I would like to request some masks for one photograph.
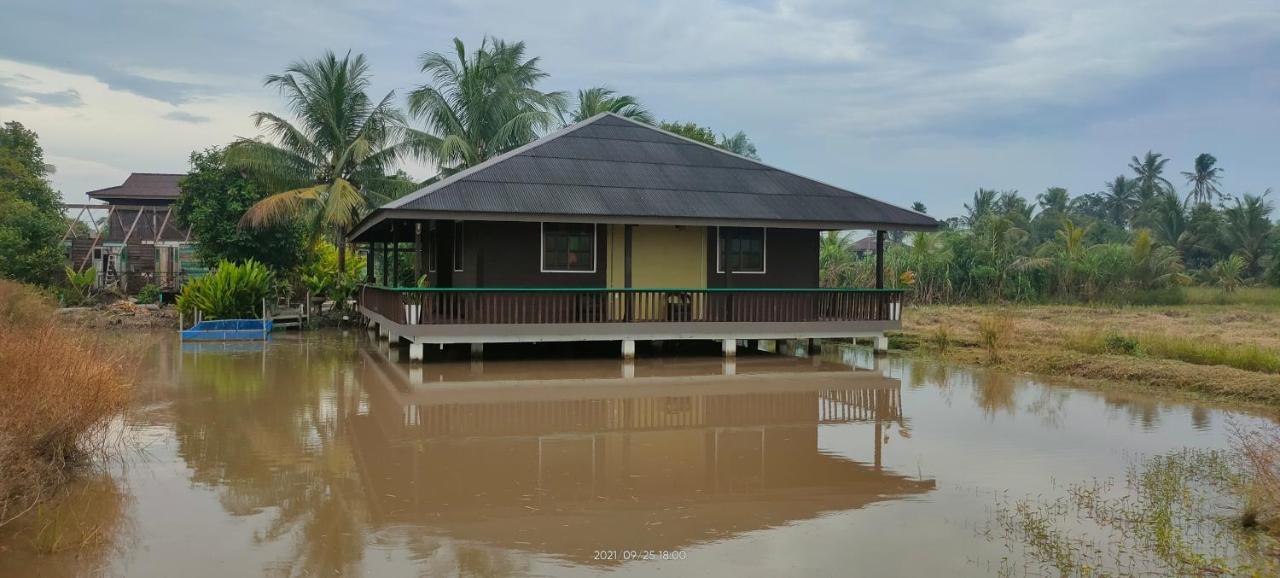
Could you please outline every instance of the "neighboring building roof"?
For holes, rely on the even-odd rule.
[[[546,217],[599,222],[749,223],[811,228],[848,229],[935,229],[939,224],[928,216],[782,170],[621,116],[605,112],[435,183],[377,209],[354,230],[354,238],[389,218],[428,218],[541,220]]]
[[[101,200],[118,199],[141,200],[175,200],[179,195],[180,191],[178,185],[179,179],[187,175],[181,174],[155,173],[131,173],[122,185],[100,189],[86,193],[88,197]]]

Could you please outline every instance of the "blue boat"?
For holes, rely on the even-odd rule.
[[[189,329],[181,331],[182,340],[193,341],[238,341],[267,340],[274,324],[271,319],[232,319],[224,320],[200,321]]]

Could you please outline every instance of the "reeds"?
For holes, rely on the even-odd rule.
[[[124,410],[132,392],[126,354],[77,328],[57,325],[50,301],[32,289],[0,279],[0,487],[0,527],[33,508],[103,449],[110,420]]]
[[[987,353],[989,363],[999,363],[1003,352],[1011,341],[1014,333],[1014,324],[1012,319],[1006,315],[995,313],[982,317],[978,322],[978,333],[980,343]]]
[[[1157,358],[1177,360],[1197,365],[1221,365],[1249,371],[1275,374],[1280,373],[1280,351],[1252,344],[1222,342],[1217,340],[1159,333],[1129,335],[1120,333],[1091,331],[1069,336],[1066,343],[1069,348],[1085,353],[1128,355],[1139,355]]]

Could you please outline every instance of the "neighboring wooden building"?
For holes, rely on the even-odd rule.
[[[442,180],[375,210],[354,229],[349,239],[370,249],[368,282],[361,295],[361,310],[387,334],[411,341],[411,357],[419,357],[423,343],[600,340],[620,340],[627,355],[637,339],[720,339],[730,353],[737,339],[879,336],[900,325],[900,293],[882,288],[840,290],[819,289],[819,233],[825,230],[871,229],[883,245],[885,230],[933,230],[939,223],[927,216],[806,178],[606,112]],[[413,255],[414,274],[411,278],[394,265],[406,253]],[[412,288],[423,275],[431,289]]]
[[[90,225],[77,231],[74,225],[69,227],[66,241],[70,266],[78,271],[93,267],[97,270],[99,287],[115,287],[125,292],[133,292],[149,283],[154,283],[164,291],[176,292],[187,276],[203,272],[193,255],[189,232],[178,227],[172,206],[180,193],[178,182],[183,174],[133,173],[120,185],[87,192],[88,197],[103,204],[70,204],[63,206],[67,216]]]

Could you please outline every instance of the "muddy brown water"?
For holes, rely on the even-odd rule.
[[[751,353],[729,363],[717,356],[663,355],[634,361],[540,353],[523,359],[439,360],[412,366],[361,333],[278,334],[269,344],[181,344],[167,336],[154,338],[135,409],[122,427],[131,448],[110,469],[110,480],[85,485],[90,505],[67,522],[106,529],[106,544],[36,556],[22,540],[0,549],[0,575],[254,576],[645,575],[659,572],[706,576],[866,575],[870,576],[993,575],[1012,554],[992,529],[992,506],[1003,497],[1055,493],[1063,481],[1121,476],[1134,457],[1187,447],[1218,448],[1229,444],[1229,423],[1260,424],[1260,418],[1197,405],[1041,384],[1031,379],[892,358],[875,359],[864,350],[830,346],[822,355]]]

